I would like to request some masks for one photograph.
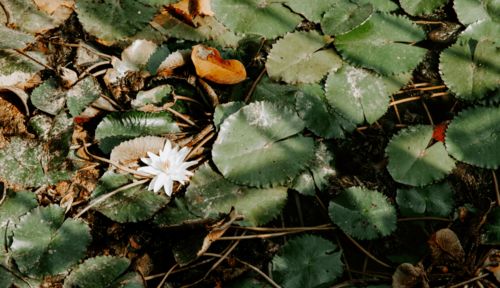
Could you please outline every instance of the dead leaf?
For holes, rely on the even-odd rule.
[[[456,234],[452,230],[448,228],[444,228],[439,230],[431,236],[431,238],[428,242],[430,247],[433,260],[435,264],[442,264],[446,265],[452,263],[456,264],[463,263],[465,255],[463,248]]]
[[[172,53],[165,58],[159,66],[157,70],[157,75],[163,77],[165,77],[173,75],[174,68],[175,69],[184,66],[189,58],[190,50],[179,50]]]
[[[177,16],[189,24],[193,26],[194,26],[193,20],[193,16],[194,16],[190,11],[190,0],[182,0],[180,1],[175,3],[168,6],[167,7],[167,11],[171,14]]]
[[[488,254],[488,255],[483,265],[483,267],[490,272],[491,272],[498,282],[500,283],[500,250],[494,249],[492,249]]]
[[[422,287],[427,288],[429,287],[427,277],[423,267],[421,263],[416,266],[409,263],[404,263],[399,265],[396,270],[392,277],[393,280],[392,285],[393,288],[405,288]]]
[[[241,216],[237,214],[233,208],[228,216],[210,227],[210,232],[204,239],[201,249],[197,253],[198,257],[204,254],[208,250],[212,243],[222,237],[229,227],[237,220],[241,220]]]
[[[146,136],[137,138],[127,141],[121,143],[113,149],[110,155],[110,160],[124,166],[128,168],[137,168],[141,157],[146,157],[148,152],[158,153],[158,151],[162,150],[165,144],[167,138],[154,136]]]
[[[74,0],[32,0],[37,5],[38,9],[50,15],[53,20],[57,23],[61,23],[65,21],[72,14],[74,10],[75,2]]]
[[[235,84],[241,82],[246,79],[246,71],[244,66],[240,61],[232,59],[228,60],[222,59],[218,50],[214,48],[205,46],[200,44],[193,47],[191,58],[196,70],[198,76],[219,84]]]
[[[191,0],[191,5],[195,8],[190,10],[194,10],[197,15],[208,16],[213,16],[216,14],[212,11],[211,6],[211,0]]]

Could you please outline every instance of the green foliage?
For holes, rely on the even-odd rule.
[[[341,35],[353,30],[364,23],[370,18],[374,11],[372,4],[361,4],[361,5],[346,1],[337,1],[324,15],[321,21],[321,28],[325,34],[334,35]]]
[[[27,44],[35,41],[35,38],[29,34],[9,28],[4,26],[0,26],[0,39],[9,39],[0,42],[0,49],[20,49],[24,48]]]
[[[273,258],[273,273],[280,284],[286,288],[321,287],[327,286],[333,283],[343,272],[343,264],[341,261],[341,251],[337,251],[337,246],[331,242],[318,236],[310,235],[304,235],[289,240],[281,249],[280,253]]]
[[[37,1],[27,0],[11,0],[2,3],[2,8],[9,12],[10,19],[9,20],[10,24],[15,26],[24,31],[35,34],[36,33],[41,33],[54,28],[63,23],[71,13],[71,9],[66,9],[63,7],[58,7],[59,11],[49,14],[38,8]]]
[[[336,37],[335,45],[345,59],[354,64],[362,66],[376,71],[384,75],[396,74],[413,70],[423,58],[426,52],[425,49],[410,45],[412,43],[424,40],[425,34],[422,30],[405,17],[382,13],[374,13],[370,19],[362,25],[348,33]]]
[[[459,20],[462,24],[467,25],[471,24],[477,21],[489,19],[489,16],[483,4],[484,0],[453,0],[454,9],[457,14]]]
[[[300,14],[310,21],[318,23],[320,22],[324,13],[332,6],[335,1],[327,0],[312,0],[308,1],[298,0],[286,0],[285,2],[287,6],[291,8],[295,12]]]
[[[13,86],[17,84],[23,83],[29,80],[38,72],[44,68],[43,66],[34,62],[19,54],[14,51],[4,50],[0,50],[0,83],[2,83],[2,86]],[[45,64],[45,60],[42,55],[28,52],[27,54]]]
[[[299,88],[293,85],[282,85],[272,81],[266,76],[264,76],[256,87],[251,99],[254,101],[266,101],[275,103],[279,105],[283,105],[287,106],[291,108],[295,106],[295,94]]]
[[[111,0],[78,0],[76,4],[76,10],[78,17],[84,28],[88,33],[97,37],[109,43],[115,42],[131,36],[138,32],[148,25],[149,22],[157,10],[156,8],[149,5],[151,1],[147,0],[131,1],[127,1],[121,0],[117,1]]]
[[[207,163],[198,169],[192,178],[186,193],[186,198],[189,209],[193,212],[205,218],[222,213],[229,213],[233,206],[237,213],[244,216],[245,222],[255,226],[267,223],[278,215],[286,202],[287,194],[287,189],[283,187],[279,187],[262,189],[236,185],[228,181],[212,170]]]
[[[148,191],[145,185],[139,185],[119,192],[102,202],[92,208],[96,210],[113,220],[120,223],[144,221],[149,219],[158,211],[167,205],[170,200],[162,193],[158,194]],[[123,174],[116,174],[111,172],[107,172],[100,179],[92,195],[93,200],[94,199],[130,183],[130,176]]]
[[[74,117],[78,115],[90,104],[95,100],[99,98],[102,92],[98,82],[92,77],[86,77],[73,86],[71,89],[66,92],[67,100],[67,106],[71,115]]]
[[[80,220],[70,219],[64,219],[64,209],[55,205],[51,205],[46,207],[39,207],[32,210],[27,214],[21,218],[19,222],[13,230],[13,239],[10,247],[11,255],[20,271],[25,274],[34,277],[41,277],[45,275],[53,275],[61,273],[65,271],[82,258],[83,258],[86,252],[86,248],[91,239],[90,230],[86,223]]]
[[[245,106],[245,103],[240,101],[233,101],[235,102],[230,102],[218,105],[215,109],[213,119],[214,124],[217,129],[219,129],[223,121],[228,117],[236,112],[240,109]]]
[[[140,288],[144,286],[140,275],[134,272],[124,274],[130,265],[130,259],[111,256],[98,256],[96,257],[87,259],[82,264],[78,265],[64,281],[64,288],[71,288],[75,287],[84,288]]]
[[[395,10],[399,8],[397,4],[394,1],[390,0],[358,0],[357,3],[361,5],[362,4],[371,4],[374,8],[376,11],[385,12],[390,12]]]
[[[189,211],[186,199],[184,198],[174,198],[173,202],[175,206],[169,206],[165,209],[156,214],[153,221],[158,227],[163,228],[175,227],[185,225],[197,223],[201,222],[204,220],[190,211]]]
[[[363,240],[370,240],[389,235],[396,229],[396,211],[394,207],[388,203],[387,198],[379,192],[360,187],[352,187],[347,189],[342,193],[331,201],[329,207],[329,215],[333,222],[341,228],[344,232],[353,237]]]
[[[424,215],[429,216],[448,216],[452,211],[454,202],[453,197],[453,189],[448,183],[444,182],[443,183],[435,184],[423,187],[417,187],[405,189],[398,189],[397,194],[396,201],[403,216],[420,216]]]
[[[238,33],[250,33],[262,35],[270,39],[274,38],[293,30],[301,21],[301,17],[295,14],[278,2],[262,2],[258,0],[215,0],[210,3],[216,16],[221,22],[232,30]]]
[[[299,115],[305,121],[305,126],[315,134],[321,137],[328,138],[344,138],[347,133],[352,131],[357,127],[353,122],[349,121],[339,113],[337,109],[331,106],[321,86],[316,84],[314,85],[302,86],[296,95],[296,109]]]
[[[448,1],[449,0],[400,0],[400,4],[403,9],[409,14],[414,16],[426,14],[430,14],[435,10],[445,5]]]
[[[178,132],[179,128],[172,118],[171,114],[164,112],[156,113],[152,113],[136,111],[131,111],[123,113],[112,113],[105,117],[98,125],[95,132],[95,138],[100,142],[99,146],[103,152],[108,153],[117,145],[122,142],[136,137],[150,135],[159,135],[167,133]]]
[[[330,71],[335,71],[342,65],[342,61],[333,49],[321,49],[327,44],[319,33],[312,31],[307,32],[299,31],[300,32],[289,33],[275,43],[270,52],[266,63],[266,67],[269,77],[274,80],[282,80],[288,83],[311,83],[318,82]]]
[[[384,83],[380,78],[366,70],[348,65],[345,65],[336,72],[329,75],[325,84],[326,92],[325,96],[329,104],[333,107],[350,122],[357,124],[362,124],[365,120],[370,124],[379,119],[387,110],[389,99],[387,88]]]
[[[230,116],[222,123],[218,137],[213,146],[212,157],[217,167],[226,178],[239,184],[261,187],[268,187],[283,184],[298,175],[298,173],[305,169],[308,163],[313,157],[313,140],[297,134],[303,130],[304,124],[295,112],[268,102],[255,102],[246,106]]]
[[[496,207],[492,209],[488,215],[488,219],[487,223],[484,228],[484,232],[482,235],[482,243],[485,244],[496,245],[500,245],[500,207]]]
[[[173,90],[172,86],[168,85],[161,85],[152,89],[138,92],[136,99],[132,100],[131,105],[134,108],[139,108],[145,105],[150,104],[161,105],[167,99],[171,98],[171,94]]]
[[[500,153],[498,153],[498,147],[500,147],[500,126],[497,124],[500,123],[500,108],[496,107],[474,107],[461,112],[452,121],[447,129],[446,138],[446,148],[451,155],[458,160],[476,166],[493,169],[499,168],[500,163]]]
[[[394,180],[404,184],[416,186],[423,186],[442,179],[451,172],[455,166],[455,162],[447,153],[443,143],[439,142],[431,144],[433,129],[431,126],[421,125],[416,125],[403,130],[392,138],[386,149],[386,154],[389,158],[389,162],[387,168]]]
[[[42,83],[41,85],[34,89],[31,95],[30,99],[32,104],[37,108],[49,114],[54,115],[58,114],[64,107],[66,100],[66,95],[63,90],[59,89],[59,86],[54,78],[50,78]]]

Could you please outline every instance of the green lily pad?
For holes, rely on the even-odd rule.
[[[500,245],[500,207],[496,207],[492,209],[488,215],[487,223],[484,228],[484,232],[482,235],[482,239],[481,239],[483,244],[496,245]]]
[[[488,91],[494,90],[499,87],[500,69],[500,49],[496,44],[488,40],[480,41],[473,39],[461,37],[454,45],[443,51],[440,58],[440,72],[445,83],[459,98],[470,101],[480,99],[486,96]]]
[[[308,162],[313,159],[314,144],[312,139],[297,135],[304,129],[304,123],[294,111],[264,101],[249,104],[227,118],[220,127],[220,131],[212,151],[213,160],[219,170],[226,178],[239,184],[261,187],[266,187],[284,184],[296,176],[307,167]]]
[[[498,153],[498,147],[500,147],[500,127],[498,124],[500,120],[500,108],[496,107],[476,107],[464,111],[454,118],[448,127],[446,134],[446,148],[451,155],[458,160],[469,164],[485,168],[496,169],[500,166],[500,153]]]
[[[16,52],[11,50],[0,50],[0,83],[2,83],[2,86],[13,86],[17,84],[21,84],[26,82],[35,76],[36,73],[45,68],[41,65],[36,63],[30,60]],[[41,55],[37,53],[28,53],[27,54],[43,63],[46,62],[45,58]]]
[[[293,85],[283,85],[272,81],[269,77],[265,75],[256,87],[251,99],[255,102],[256,101],[264,101],[276,103],[278,105],[282,106],[286,106],[290,108],[295,106],[295,94],[298,89]]]
[[[87,32],[106,42],[111,44],[122,39],[133,35],[141,30],[148,25],[153,16],[157,12],[156,8],[149,5],[151,1],[145,0],[131,1],[97,0],[81,0],[76,2],[76,12],[80,21]]]
[[[311,0],[307,1],[299,0],[286,0],[285,2],[287,6],[291,8],[293,11],[302,15],[308,20],[312,22],[318,23],[321,21],[323,14],[337,1],[325,0]]]
[[[374,8],[376,11],[385,12],[391,12],[395,10],[399,9],[399,7],[394,1],[388,0],[359,0],[355,2],[359,4],[359,5],[366,4],[371,4]]]
[[[301,17],[295,14],[278,2],[263,2],[259,0],[247,0],[243,1],[237,0],[215,0],[211,2],[212,8],[217,18],[225,25],[232,30],[238,33],[250,33],[262,35],[270,39],[277,37],[293,30],[301,22]]]
[[[86,77],[75,85],[69,90],[66,92],[67,100],[67,106],[71,115],[74,117],[79,115],[84,109],[94,101],[99,98],[102,92],[98,82],[92,77]]]
[[[362,66],[376,71],[384,75],[397,74],[413,70],[422,60],[427,50],[411,45],[411,44],[425,39],[425,33],[417,26],[404,16],[399,16],[377,12],[365,23],[357,28],[345,34],[337,36],[335,40],[335,46],[340,52],[343,58],[356,65]]]
[[[416,186],[423,186],[442,179],[451,172],[455,166],[455,162],[448,154],[442,142],[437,142],[429,146],[432,139],[433,130],[432,126],[422,125],[416,125],[403,130],[392,138],[386,149],[386,153],[389,162],[387,168],[394,180],[400,183]]]
[[[389,203],[384,195],[377,191],[359,187],[350,187],[330,202],[329,209],[329,215],[333,222],[341,228],[344,232],[353,237],[363,240],[370,240],[389,235],[396,230],[396,209]]]
[[[348,32],[356,28],[366,22],[370,18],[374,11],[373,5],[369,4],[360,5],[346,1],[337,1],[324,15],[321,21],[321,28],[325,34],[334,35],[340,35]]]
[[[6,27],[2,25],[0,28],[0,39],[5,39],[0,44],[0,49],[20,49],[24,48],[27,44],[35,41],[35,37],[29,34]]]
[[[100,143],[99,147],[103,152],[107,153],[111,152],[112,148],[124,141],[141,136],[152,135],[159,135],[168,133],[172,133],[180,131],[176,123],[170,114],[165,112],[154,113],[135,111],[128,111],[130,112],[113,113],[105,117],[98,125],[95,132],[95,137]]]
[[[139,185],[134,187],[121,191],[102,202],[94,206],[93,209],[98,211],[107,217],[117,222],[122,223],[143,221],[152,218],[154,214],[169,203],[170,199],[166,197],[163,193],[157,194],[147,190],[146,185]],[[100,179],[92,195],[92,200],[100,196],[110,192],[123,186],[131,183],[130,176],[123,174],[116,174],[111,172],[107,172]]]
[[[54,78],[50,78],[42,83],[41,85],[34,89],[31,95],[30,99],[32,104],[37,108],[49,114],[54,115],[58,114],[64,107],[66,102],[66,94],[59,86]]]
[[[226,180],[220,175],[212,170],[207,163],[199,168],[191,179],[190,184],[186,192],[186,198],[189,209],[204,218],[211,217],[220,213],[229,213],[233,206],[237,213],[243,215],[245,223],[256,226],[265,224],[276,217],[284,206],[287,198],[287,188],[281,187],[262,189],[236,185]]]
[[[483,3],[488,14],[492,20],[496,22],[500,22],[500,1],[496,0],[484,0]]]
[[[228,117],[236,112],[240,109],[245,106],[245,103],[241,101],[233,101],[235,102],[230,102],[218,105],[215,109],[213,117],[213,121],[216,128],[219,129],[223,121]]]
[[[344,138],[347,133],[351,132],[356,128],[356,124],[349,121],[330,105],[324,94],[322,87],[318,84],[302,86],[300,91],[297,92],[296,101],[296,109],[299,115],[304,121],[307,128],[320,137],[329,138]]]
[[[179,198],[175,197],[173,201],[175,205],[173,206],[169,206],[165,209],[156,214],[153,220],[154,224],[161,228],[166,228],[177,227],[185,225],[190,225],[198,223],[203,223],[204,219],[190,211],[189,212],[187,201],[185,198]]]
[[[449,1],[447,0],[400,0],[400,4],[403,9],[409,14],[415,16],[427,14],[431,14],[434,10],[443,6]]]
[[[65,271],[85,256],[87,246],[90,242],[91,238],[88,225],[84,222],[80,220],[70,219],[64,219],[64,209],[55,205],[51,205],[46,207],[40,207],[36,208],[21,218],[18,225],[13,230],[13,240],[10,247],[11,255],[21,272],[32,277],[41,277],[45,275],[55,275]]]
[[[335,73],[330,73],[325,84],[326,93],[325,95],[328,102],[331,106],[349,121],[353,123],[360,124],[366,120],[370,125],[384,115],[387,110],[390,98],[386,87],[382,79],[366,70],[348,65],[345,65]]]
[[[324,49],[324,46],[328,44],[320,34],[315,31],[300,31],[288,34],[274,44],[268,56],[266,67],[269,77],[274,80],[281,80],[285,82],[293,84],[298,83],[310,83],[319,82],[328,72],[337,70],[342,65],[342,61],[333,49]]]
[[[317,287],[326,287],[332,284],[338,278],[343,274],[343,264],[341,260],[342,251],[337,251],[337,245],[321,237],[313,235],[303,235],[305,236],[296,237],[289,241],[282,247],[280,253],[273,258],[273,275],[282,286],[288,288]]]
[[[446,217],[452,212],[454,203],[453,196],[453,189],[448,183],[444,182],[442,183],[434,184],[423,187],[417,187],[406,189],[398,189],[396,200],[403,216],[419,216],[423,215],[432,216],[441,216]]]
[[[64,288],[71,288],[75,287],[84,288],[140,288],[144,287],[143,282],[139,274],[133,272],[123,275],[130,265],[130,261],[126,258],[110,256],[98,256],[96,257],[87,259],[81,264],[76,267],[64,281]]]
[[[454,0],[453,2],[454,6],[453,6],[456,13],[460,22],[465,25],[468,25],[481,20],[490,19],[489,15],[486,10],[483,4],[484,0]]]

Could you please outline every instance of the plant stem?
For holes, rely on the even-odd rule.
[[[380,260],[373,255],[368,251],[365,249],[356,241],[351,237],[348,234],[344,233],[345,236],[360,250],[367,256],[377,263],[384,267],[389,268],[391,268],[391,266]]]

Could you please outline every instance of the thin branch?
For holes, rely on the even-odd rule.
[[[131,169],[127,167],[123,166],[118,163],[99,156],[93,154],[89,152],[87,147],[85,144],[86,144],[85,142],[83,147],[85,153],[92,158],[109,164],[118,168],[119,169],[137,176],[142,177],[151,178],[151,175],[142,173],[137,171],[138,170]]]
[[[33,286],[26,280],[22,277],[18,275],[13,271],[7,267],[2,263],[0,263],[0,268],[2,268],[9,272],[11,274],[25,283],[31,288],[33,288]]]
[[[214,260],[216,258],[211,258],[186,266],[182,267],[171,272],[170,274],[174,274],[182,272],[188,270],[192,269],[192,268],[200,266],[210,262]],[[166,271],[165,273],[161,273],[144,277],[144,280],[148,281],[153,280],[158,278],[163,277],[168,273]]]
[[[345,236],[360,250],[367,256],[377,263],[384,267],[389,268],[391,268],[391,266],[380,260],[373,255],[368,251],[361,246],[361,245],[348,235],[349,234],[344,233]]]
[[[2,9],[5,15],[6,20],[5,24],[7,27],[10,23],[10,17],[11,19],[9,11],[5,8],[4,4],[1,0],[0,2],[0,6]]]
[[[207,82],[200,78],[198,80],[201,85],[209,97],[209,99],[212,105],[212,107],[216,107],[219,103],[219,98],[215,91]]]
[[[436,85],[438,86],[433,86],[421,88],[417,88],[417,90],[422,91],[427,91],[436,90],[445,89],[447,88],[446,85]]]
[[[401,124],[402,123],[398,107],[397,106],[397,105],[392,106],[394,107],[394,111],[398,120],[398,122]],[[393,95],[391,95],[391,101],[394,102],[395,102],[395,99]]]
[[[397,220],[398,222],[417,221],[424,221],[426,220],[435,221],[450,222],[451,220],[447,218],[446,218],[426,216],[424,217],[416,217],[400,218]]]
[[[496,194],[497,206],[500,206],[500,191],[498,181],[496,175],[495,170],[492,170],[493,181],[494,183],[495,192]]]
[[[308,231],[319,231],[332,230],[336,230],[334,229],[336,228],[332,227],[330,228],[326,228],[310,230],[311,229],[300,231],[294,231],[278,232],[274,233],[258,234],[254,235],[234,236],[226,236],[218,238],[217,240],[239,240],[260,239],[265,239],[284,236],[287,235],[300,233]]]
[[[330,224],[325,224],[321,225],[308,227],[295,227],[279,228],[261,227],[257,227],[235,226],[231,226],[231,228],[245,230],[263,232],[278,232],[297,231],[304,232],[306,231],[323,230],[326,228],[329,230],[332,230],[337,229]]]
[[[162,288],[168,277],[173,271],[175,268],[179,266],[179,264],[177,263],[171,267],[165,274],[161,281],[158,285],[157,288]]]
[[[198,127],[192,120],[190,120],[188,116],[178,112],[174,110],[169,107],[165,107],[165,111],[166,110],[176,116],[183,120],[187,123],[191,125],[191,126]]]
[[[15,51],[23,56],[40,65],[50,70],[55,71],[55,69],[40,61],[36,59],[28,54],[24,52],[19,49],[14,49],[14,51]]]
[[[432,118],[432,116],[425,102],[426,101],[423,101],[421,102],[424,109],[426,113],[430,123],[430,125],[434,126],[434,122]]]
[[[413,96],[415,97],[410,97],[401,99],[394,101],[392,101],[389,105],[389,106],[393,106],[408,102],[416,101],[421,99],[421,96]]]
[[[215,136],[215,132],[211,131],[213,132],[209,133],[207,137],[206,137],[193,148],[186,157],[186,159],[188,159],[192,157],[194,155],[196,155],[196,151],[199,149],[209,141]]]
[[[2,182],[3,187],[2,196],[0,200],[0,205],[2,205],[6,198],[7,194],[7,187],[6,183]]]
[[[471,283],[486,277],[490,274],[488,273],[484,274],[482,274],[478,276],[462,282],[452,286],[447,287],[449,288],[455,288],[462,287],[466,284]]]
[[[266,70],[265,66],[261,71],[258,76],[254,81],[252,84],[252,85],[246,94],[245,99],[244,97],[244,102],[247,103],[250,101],[251,95],[252,97],[254,90],[255,92],[256,87],[264,75],[266,71]]]

